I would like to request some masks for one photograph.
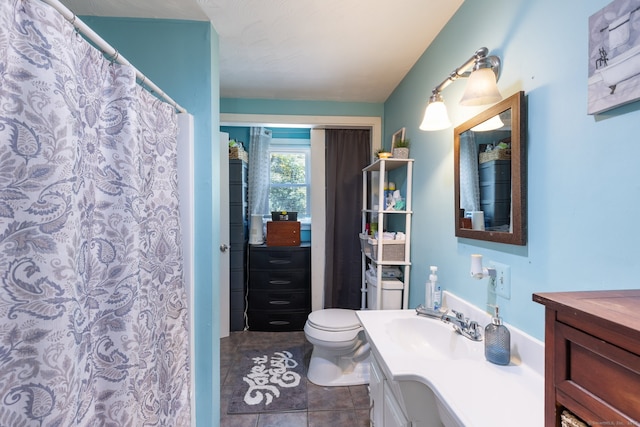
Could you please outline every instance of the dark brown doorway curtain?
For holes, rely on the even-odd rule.
[[[325,308],[338,308],[359,309],[361,305],[361,254],[358,234],[361,230],[362,190],[362,169],[370,163],[371,155],[371,139],[369,130],[355,129],[327,129],[325,134],[326,150],[326,205]]]

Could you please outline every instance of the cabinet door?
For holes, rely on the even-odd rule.
[[[594,422],[594,424],[623,426],[632,425],[640,418],[640,356],[608,343],[605,339],[587,334],[570,326],[555,322],[555,381],[557,401],[579,417]]]
[[[383,377],[379,368],[374,358],[372,356],[370,367],[370,382],[369,386],[370,396],[370,418],[372,427],[383,427],[383,410],[384,406],[383,397]]]
[[[409,422],[405,417],[391,389],[385,385],[383,388],[384,400],[384,427],[409,427]]]

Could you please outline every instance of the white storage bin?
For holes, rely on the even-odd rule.
[[[404,286],[403,282],[395,278],[393,279],[382,279],[382,298],[381,309],[402,309],[402,294]],[[376,273],[368,269],[365,275],[368,286],[367,287],[367,305],[369,309],[377,309],[377,280]]]

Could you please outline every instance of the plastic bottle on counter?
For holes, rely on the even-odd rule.
[[[425,292],[425,309],[437,311],[441,308],[441,290],[439,285],[437,282],[437,266],[430,266],[431,273],[430,273],[428,282],[426,283]]]
[[[430,280],[433,284],[433,304],[431,308],[435,311],[441,310],[442,302],[442,292],[440,284],[438,283],[437,270],[438,268],[435,266],[431,266],[430,269],[431,269]]]

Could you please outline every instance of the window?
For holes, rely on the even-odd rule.
[[[310,149],[308,145],[290,144],[280,144],[274,139],[269,150],[270,166],[269,211],[291,211],[298,212],[298,219],[310,218],[311,213],[310,198]]]

